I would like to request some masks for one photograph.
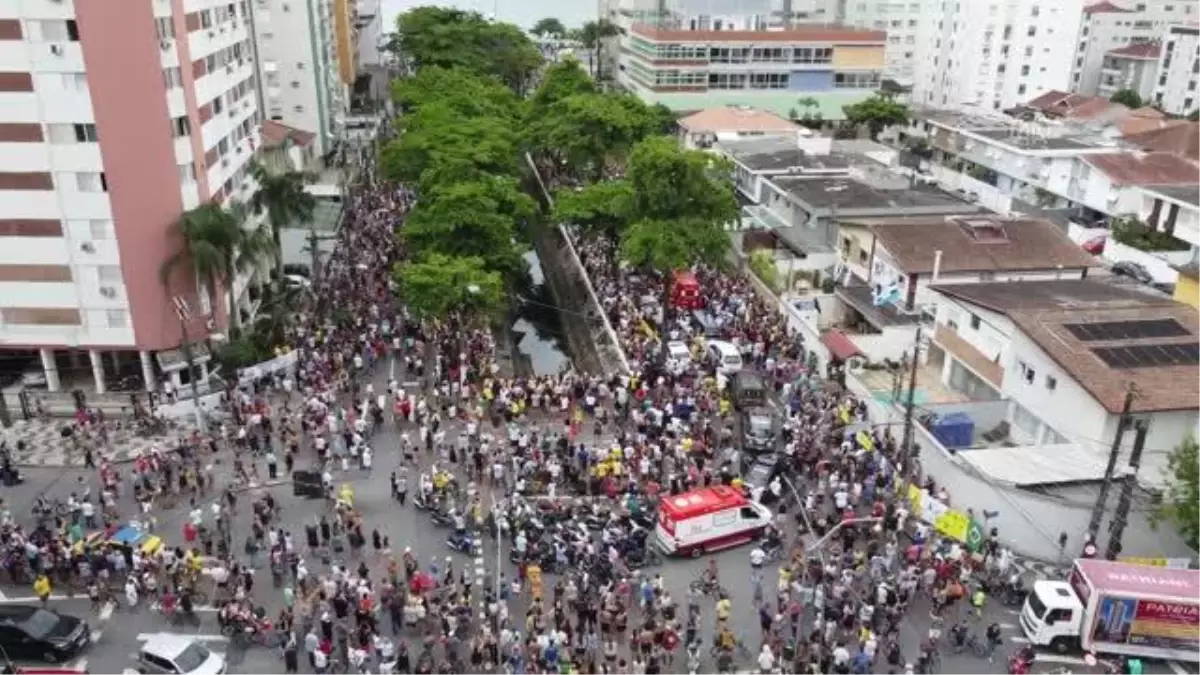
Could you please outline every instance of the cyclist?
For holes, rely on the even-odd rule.
[[[998,623],[993,622],[986,628],[986,654],[989,661],[993,661],[993,655],[997,647],[1001,645],[1003,641],[1002,632],[1001,628]]]

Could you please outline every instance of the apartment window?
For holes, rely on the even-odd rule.
[[[1006,72],[1006,64],[1002,63],[997,66],[997,72],[998,74],[1002,74]]]
[[[792,59],[793,63],[813,64],[823,64],[832,62],[832,48],[819,48],[799,47],[794,49]]]
[[[1030,71],[1030,66],[1026,65],[1024,65],[1021,69],[1020,73],[1022,77],[1027,76],[1029,75]]]
[[[775,48],[753,48],[751,56],[752,60],[758,62],[786,62],[787,58],[786,51],[782,48],[773,47]]]
[[[300,105],[296,105],[293,109],[295,113],[303,113],[304,111],[304,106]]]
[[[91,239],[98,240],[105,240],[110,238],[112,223],[108,220],[99,219],[89,220],[89,230]]]
[[[205,71],[208,73],[214,72],[218,66],[218,59],[216,54],[211,54],[205,57]]]
[[[1026,363],[1022,361],[1018,361],[1018,367],[1021,377],[1028,384],[1032,384],[1036,376],[1036,371]]]
[[[1031,9],[1031,16],[1034,17],[1038,17],[1040,14],[1040,7],[1036,5],[1034,5]]]
[[[37,26],[37,31],[41,36],[42,42],[63,42],[68,40],[68,35],[66,23],[60,20],[44,20],[33,23]]]
[[[1037,32],[1037,30],[1036,26],[1030,26],[1027,31],[1027,36],[1030,37],[1035,37]]]
[[[172,125],[173,137],[177,138],[191,135],[190,134],[190,122],[186,116],[180,116],[182,117],[173,118],[171,123]]]
[[[173,20],[170,17],[156,18],[156,31],[159,39],[164,40],[173,39],[175,36]]]
[[[834,82],[835,88],[863,89],[873,89],[879,87],[881,78],[880,73],[876,72],[852,72],[848,73],[835,73]]]
[[[213,18],[211,10],[205,10],[200,13],[200,21],[202,29],[207,29],[213,27]]]
[[[103,284],[110,283],[118,283],[122,281],[122,275],[120,266],[112,265],[102,265],[97,268],[99,282]]]
[[[1019,95],[1023,95],[1027,92],[1026,91],[1027,88],[1025,84],[1021,84],[1018,86],[1017,93]]]
[[[74,137],[77,142],[91,142],[93,143],[98,141],[96,125],[91,123],[86,123],[82,124],[74,124],[73,129]]]
[[[221,114],[225,107],[222,96],[218,96],[211,101],[212,110],[214,115]]]
[[[68,39],[73,42],[78,42],[80,38],[77,21],[70,19],[65,22]]]
[[[1183,105],[1183,109],[1186,111],[1191,111],[1194,101],[1192,98],[1185,98]]]
[[[46,124],[48,142],[52,144],[70,144],[76,142],[74,127],[76,125],[66,124]]]
[[[106,179],[103,173],[86,172],[86,173],[75,173],[77,189],[80,192],[107,192],[107,184]]]
[[[784,73],[752,73],[750,76],[750,88],[755,89],[786,89],[788,85],[788,74]]]
[[[1012,30],[1012,25],[1005,25],[1003,31],[1003,35],[1002,39],[1007,41],[1011,38]]]
[[[227,138],[222,138],[217,145],[218,155],[223,157],[228,153],[229,149],[229,142]]]
[[[128,321],[128,315],[126,310],[120,309],[111,309],[106,311],[106,317],[108,328],[123,328],[127,327]]]
[[[196,174],[194,165],[190,163],[177,166],[181,184],[190,184],[196,182]]]
[[[970,321],[970,326],[972,330],[979,330],[981,327],[981,320],[979,316],[972,313]]]
[[[182,86],[181,73],[180,69],[177,67],[171,67],[163,69],[164,81],[168,90],[181,87]]]
[[[1045,386],[1047,390],[1051,391],[1055,391],[1057,386],[1057,381],[1055,377],[1051,375],[1046,375],[1045,380]]]

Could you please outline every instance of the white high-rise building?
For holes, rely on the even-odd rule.
[[[1080,18],[1070,84],[1071,91],[1089,95],[1099,94],[1102,83],[1105,57],[1114,50],[1119,50],[1136,43],[1158,41],[1171,24],[1195,19],[1200,11],[1193,2],[1180,2],[1173,0],[1149,0],[1143,1],[1119,0],[1115,2],[1095,2],[1085,6]]]
[[[1085,0],[1057,0],[1053,2],[1038,0],[948,0],[937,4],[938,11],[927,14],[925,20],[933,22],[916,55],[915,78],[912,99],[914,103],[939,107],[996,111],[1009,108],[1052,90],[1069,90],[1076,45],[1076,35]]]
[[[315,134],[316,154],[323,155],[332,150],[333,141],[341,134],[350,101],[350,88],[354,82],[357,66],[357,31],[352,0],[253,0],[259,70],[263,88],[263,103],[266,117],[299,130]]]
[[[886,56],[886,76],[904,85],[914,85],[917,56],[924,38],[936,23],[933,17],[940,12],[941,0],[869,0],[865,2],[854,0],[830,0],[829,4],[832,11],[832,21],[850,27],[887,31]]]
[[[1200,96],[1197,91],[1200,74],[1200,26],[1195,21],[1188,24],[1169,26],[1163,38],[1152,102],[1168,114],[1187,115],[1196,110]]]

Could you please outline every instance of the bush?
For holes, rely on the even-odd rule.
[[[261,336],[251,331],[245,331],[220,348],[216,354],[216,360],[229,372],[252,365],[273,357]]]
[[[1131,217],[1114,219],[1110,225],[1111,236],[1116,242],[1144,251],[1176,251],[1187,250],[1191,247],[1186,243],[1167,233],[1152,229]]]
[[[750,256],[749,266],[755,275],[775,293],[781,292],[782,287],[777,266],[775,265],[773,253],[770,249],[759,249],[752,252]]]

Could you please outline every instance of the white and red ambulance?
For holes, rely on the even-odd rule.
[[[681,494],[664,496],[660,501],[655,536],[658,546],[668,555],[695,556],[736,546],[749,542],[761,535],[766,526],[771,523],[772,515],[769,509],[747,498],[740,490],[724,485],[718,485]]]

